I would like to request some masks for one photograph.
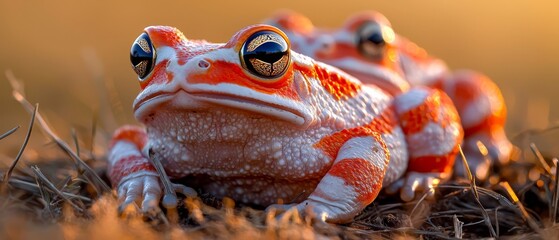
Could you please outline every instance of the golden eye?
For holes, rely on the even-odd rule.
[[[262,78],[268,79],[280,77],[285,72],[289,65],[290,59],[289,49],[287,41],[279,34],[273,31],[267,30],[260,31],[253,34],[246,40],[240,51],[240,59],[244,68],[256,75]]]
[[[390,27],[374,22],[370,21],[365,23],[361,26],[357,32],[357,46],[360,53],[364,56],[371,59],[375,60],[379,60],[383,58],[386,50],[386,46],[394,41],[395,35],[393,31]]]
[[[153,70],[156,58],[156,54],[155,50],[147,33],[144,32],[136,39],[132,45],[130,52],[130,58],[133,69],[137,74],[141,81]]]

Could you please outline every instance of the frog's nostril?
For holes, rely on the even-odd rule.
[[[200,60],[198,64],[199,67],[205,69],[209,68],[210,64],[208,61],[204,60]]]
[[[319,41],[319,47],[323,50],[330,50],[334,45],[334,39],[327,37],[322,37],[324,38],[319,38],[318,43]]]

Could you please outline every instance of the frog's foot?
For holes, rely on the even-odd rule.
[[[118,192],[119,200],[123,202],[119,207],[118,212],[122,214],[127,207],[134,203],[140,204],[141,209],[143,213],[151,213],[160,211],[159,206],[163,193],[161,185],[158,176],[152,172],[137,172],[122,180],[121,184],[118,187]],[[197,194],[195,190],[180,184],[173,184],[174,191],[182,194],[188,197],[195,197]],[[163,204],[165,208],[176,208],[178,203],[175,197],[174,202],[170,202],[169,198],[163,197]]]
[[[447,178],[448,173],[430,173],[408,172],[405,177],[398,180],[386,188],[386,192],[390,194],[394,194],[400,191],[400,196],[403,201],[410,201],[427,193],[427,199],[434,199],[434,188],[439,184],[441,180]]]
[[[266,212],[275,211],[277,218],[281,219],[288,216],[293,216],[290,214],[298,214],[299,217],[304,218],[308,217],[314,222],[326,222],[326,220],[337,219],[346,219],[348,215],[354,215],[352,214],[348,214],[350,211],[347,206],[343,206],[343,204],[339,204],[335,202],[330,203],[326,203],[317,201],[310,199],[309,199],[297,204],[273,204],[266,208]]]

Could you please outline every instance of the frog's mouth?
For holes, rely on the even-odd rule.
[[[205,102],[230,107],[260,114],[274,117],[278,119],[292,123],[300,126],[305,124],[309,118],[309,114],[305,112],[303,107],[298,104],[293,103],[294,100],[289,100],[262,94],[250,94],[251,96],[240,94],[236,94],[211,90],[198,89],[192,90],[179,89],[174,91],[159,91],[144,95],[133,103],[134,109],[137,116],[143,116],[152,109],[159,105],[170,101],[174,107],[191,109],[198,108]]]
[[[388,92],[390,94],[395,95],[399,94],[408,90],[410,86],[408,82],[401,76],[397,73],[391,70],[369,65],[365,65],[356,61],[352,59],[342,59],[338,60],[333,60],[325,61],[326,63],[337,67],[360,80],[366,84],[373,84]]]
[[[239,94],[234,94],[225,92],[209,91],[200,91],[198,90],[189,92],[192,96],[201,101],[212,103],[257,113],[269,116],[292,123],[296,125],[304,125],[308,115],[299,107],[294,104],[291,104],[280,98],[275,98],[268,96],[252,97]]]

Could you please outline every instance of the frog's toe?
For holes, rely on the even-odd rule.
[[[135,203],[140,204],[142,212],[150,212],[158,208],[159,201],[162,193],[160,184],[157,177],[153,176],[146,176],[142,175],[140,176],[134,177],[126,180],[121,183],[118,188],[118,192],[119,200],[122,201],[118,209],[119,214],[121,214],[131,205]]]
[[[186,185],[175,183],[172,184],[175,191],[176,192],[181,194],[187,197],[195,197],[197,196],[197,192],[193,188],[185,186]]]
[[[386,189],[387,193],[395,193],[400,189],[400,198],[404,201],[411,201],[417,197],[427,193],[427,198],[434,198],[434,188],[439,184],[441,179],[444,177],[444,173],[427,173],[409,172],[404,178],[397,181],[391,185]]]
[[[308,199],[298,204],[275,204],[270,206],[265,210],[268,211],[274,209],[276,212],[277,219],[283,219],[291,217],[295,214],[302,218],[307,218],[314,223],[323,222],[347,222],[347,220],[352,218],[353,216],[350,210],[341,206],[335,203],[333,204],[326,204]]]
[[[143,190],[143,195],[142,210],[145,214],[146,213],[157,211],[159,210],[158,203],[159,205],[159,200],[161,197],[161,188],[158,182],[155,182],[149,181],[144,183]]]

